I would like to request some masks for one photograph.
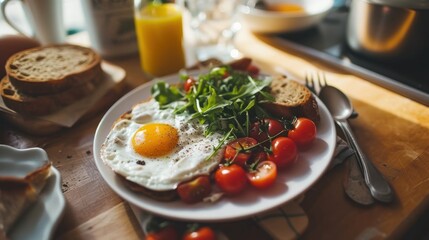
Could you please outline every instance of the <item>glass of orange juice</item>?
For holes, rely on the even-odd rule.
[[[182,14],[181,9],[173,3],[162,3],[161,1],[135,0],[135,23],[141,64],[143,71],[150,75],[155,77],[175,73],[185,67],[185,56],[183,46],[183,37]]]

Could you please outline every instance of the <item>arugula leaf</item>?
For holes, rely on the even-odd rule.
[[[240,71],[236,71],[227,66],[223,66],[214,68],[206,74],[199,75],[195,86],[187,93],[165,83],[157,83],[152,89],[152,93],[157,101],[162,105],[166,105],[174,101],[184,100],[185,104],[175,109],[176,114],[189,114],[191,118],[196,119],[202,124],[207,124],[205,134],[209,135],[215,132],[219,132],[234,137],[247,136],[250,128],[250,122],[255,118],[262,118],[269,115],[260,107],[260,103],[274,100],[267,89],[271,82],[271,78],[265,77],[259,79],[251,77],[248,73]]]
[[[152,96],[158,101],[161,106],[166,105],[172,102],[179,100],[183,98],[183,95],[177,87],[173,86],[171,86],[165,82],[161,81],[158,82],[152,86],[151,91]]]

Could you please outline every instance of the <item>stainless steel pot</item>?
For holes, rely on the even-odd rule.
[[[425,55],[429,55],[429,0],[352,0],[350,7],[347,32],[346,36],[349,47],[356,52],[378,60],[389,61],[396,61],[418,59]]]

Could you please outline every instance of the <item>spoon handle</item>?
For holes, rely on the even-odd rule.
[[[362,169],[366,184],[370,191],[372,196],[376,199],[383,202],[391,202],[393,199],[393,194],[392,190],[387,182],[382,175],[376,168],[373,164],[365,155],[360,148],[347,121],[348,120],[341,121],[337,120],[337,123],[341,128],[344,132],[351,146],[356,152],[356,156]]]

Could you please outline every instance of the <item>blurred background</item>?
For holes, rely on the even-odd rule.
[[[84,25],[83,12],[81,6],[81,1],[73,0],[63,0],[63,9],[64,23],[67,30],[68,34],[72,34],[81,31],[85,29]],[[13,1],[7,6],[8,10],[8,17],[12,20],[24,30],[29,33],[31,32],[25,18],[24,12],[19,1]],[[0,14],[0,35],[15,33],[15,31],[4,21],[2,13]]]

